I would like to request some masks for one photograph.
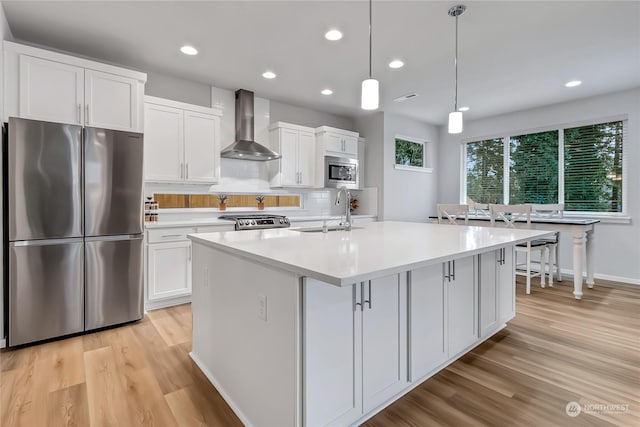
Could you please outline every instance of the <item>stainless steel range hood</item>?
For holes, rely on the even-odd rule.
[[[235,92],[235,112],[236,134],[236,141],[221,151],[221,157],[226,158],[257,161],[265,161],[279,159],[281,155],[254,141],[254,92],[241,89]]]

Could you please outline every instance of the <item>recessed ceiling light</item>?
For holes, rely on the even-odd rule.
[[[395,69],[400,68],[404,66],[404,62],[400,60],[394,60],[389,63],[389,67]]]
[[[333,91],[330,89],[325,89],[321,91],[321,94],[324,95],[329,95],[333,94]]]
[[[469,111],[470,108],[468,107],[460,107],[459,106],[458,111],[463,112]]]
[[[582,84],[582,81],[576,80],[572,81],[570,81],[565,84],[566,87],[574,87],[578,86]]]
[[[198,52],[198,50],[192,46],[188,45],[187,45],[180,47],[181,52],[187,55],[191,55],[192,56],[197,54]]]
[[[332,29],[325,34],[325,37],[327,40],[334,41],[340,40],[343,36],[342,32],[338,31],[340,30]]]
[[[270,71],[267,71],[263,73],[262,76],[267,79],[274,79],[276,76],[276,74]]]

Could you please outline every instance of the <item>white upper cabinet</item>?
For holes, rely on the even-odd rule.
[[[220,117],[209,114],[205,114],[191,111],[184,111],[184,118],[185,163],[185,180],[192,182],[212,183],[218,181],[220,157],[219,159],[220,121]]]
[[[16,117],[126,131],[142,132],[142,117],[144,85],[146,81],[146,74],[126,69],[6,41],[4,45],[5,54],[4,69],[5,80],[4,121],[11,117]]]
[[[136,80],[127,77],[86,69],[85,74],[85,126],[128,131],[135,131],[141,128],[139,107],[143,95]]]
[[[358,154],[358,140],[359,134],[356,132],[324,126],[315,129],[316,136],[318,141],[318,149],[322,157],[323,156],[327,155],[331,156],[357,158]]]
[[[315,172],[316,160],[315,137],[312,128],[280,122],[276,122],[270,126],[270,147],[281,155],[281,159],[269,162],[271,181],[271,187],[315,187]]]
[[[25,118],[72,124],[82,125],[84,116],[83,106],[84,102],[84,69],[78,67],[25,55],[20,55],[19,60],[20,75],[19,102],[19,116]]]
[[[146,103],[144,112],[145,116],[144,143],[144,170],[145,180],[164,181],[182,181],[184,173],[184,131],[184,119],[183,110],[161,105]]]
[[[145,101],[145,180],[161,182],[214,183],[219,179],[220,161],[220,110],[207,108],[154,97],[146,96]]]

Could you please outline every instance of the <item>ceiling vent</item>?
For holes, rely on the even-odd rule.
[[[396,102],[402,102],[407,100],[412,99],[418,96],[420,96],[416,93],[409,93],[411,94],[407,94],[394,99],[393,101]]]

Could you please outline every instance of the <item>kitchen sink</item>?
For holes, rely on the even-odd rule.
[[[306,232],[320,232],[324,231],[322,226],[318,226],[316,227],[315,227],[292,228],[293,231]],[[333,226],[327,226],[327,230],[328,232],[339,231],[345,231],[343,227],[341,226],[335,225],[331,225]],[[351,229],[352,230],[362,229],[364,227],[358,227],[352,226]]]

